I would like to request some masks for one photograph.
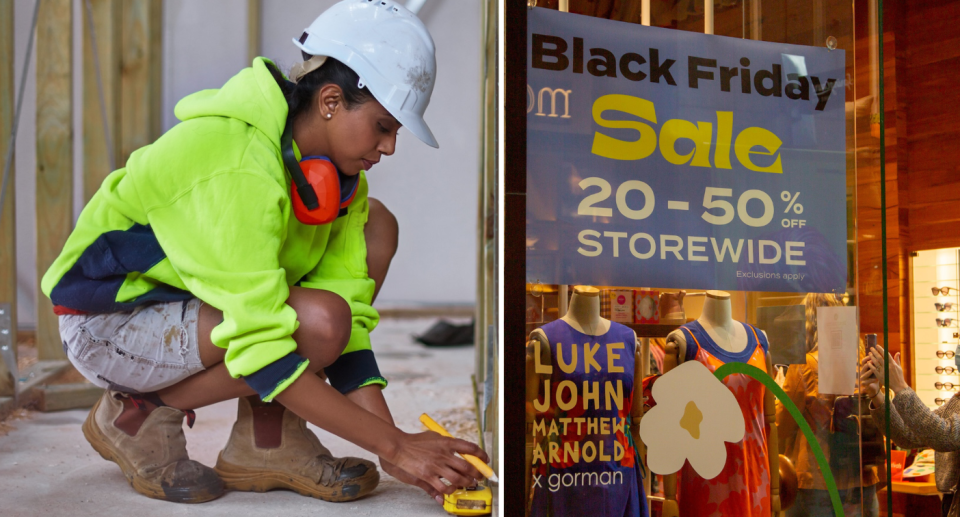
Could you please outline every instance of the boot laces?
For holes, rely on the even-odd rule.
[[[314,462],[319,464],[321,467],[320,483],[328,486],[336,483],[338,480],[346,458],[337,458],[327,455],[319,455],[314,458]]]

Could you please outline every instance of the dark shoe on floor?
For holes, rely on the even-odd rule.
[[[474,342],[474,322],[462,325],[453,324],[445,320],[441,319],[425,332],[419,336],[414,336],[417,341],[425,345],[441,347],[446,346],[451,346],[472,345]]]

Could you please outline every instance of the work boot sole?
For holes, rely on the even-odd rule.
[[[261,492],[276,489],[288,489],[303,495],[331,502],[343,502],[355,500],[371,492],[379,483],[379,472],[374,469],[359,477],[343,481],[332,487],[320,486],[312,479],[294,473],[250,468],[232,464],[224,460],[221,453],[214,469],[223,481],[226,488],[231,490]]]
[[[180,503],[203,503],[217,498],[223,494],[224,488],[222,483],[214,483],[207,487],[192,487],[188,489],[173,487],[164,487],[159,484],[150,482],[137,474],[135,469],[113,446],[99,428],[94,419],[102,399],[99,399],[96,403],[82,426],[84,436],[94,449],[106,460],[116,463],[120,468],[132,488],[136,491],[151,498]]]

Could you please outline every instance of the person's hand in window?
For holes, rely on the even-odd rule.
[[[904,377],[903,371],[900,365],[900,355],[898,352],[895,357],[891,357],[887,352],[887,360],[889,364],[889,389],[896,394],[908,387]],[[883,350],[877,346],[871,349],[866,361],[867,368],[878,384],[883,375]]]
[[[862,395],[869,399],[873,399],[879,394],[879,382],[870,367],[871,363],[868,357],[864,359],[861,369],[860,380],[860,389]]]

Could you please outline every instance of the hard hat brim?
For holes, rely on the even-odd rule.
[[[397,114],[391,113],[397,120],[420,140],[431,147],[436,148],[440,148],[432,132],[422,118],[413,114]],[[402,115],[408,116],[402,118]]]

